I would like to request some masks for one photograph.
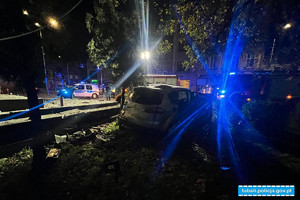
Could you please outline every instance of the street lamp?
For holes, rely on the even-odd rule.
[[[271,51],[270,58],[270,62],[269,60],[270,64],[268,65],[271,65],[273,56],[274,55],[274,51],[276,40],[276,38],[274,38]],[[288,24],[286,24],[282,27],[285,31],[286,30],[292,27],[291,23],[286,23]]]
[[[145,51],[141,52],[140,58],[143,60],[149,60],[150,58],[150,52],[148,51]]]
[[[22,10],[23,14],[27,16],[29,15],[28,11],[26,10]]]
[[[57,20],[56,19],[52,17],[48,17],[48,22],[52,28],[58,29],[59,28],[59,24]]]
[[[291,28],[292,25],[289,23],[287,23],[284,27],[283,25],[283,29],[287,29]]]
[[[36,22],[34,25],[40,28],[42,26],[40,24]]]
[[[148,51],[143,51],[142,53],[141,51],[140,57],[141,59],[146,61],[146,71],[148,75],[150,72],[149,62],[148,62],[151,56],[150,52]]]
[[[41,47],[43,62],[45,78],[45,82],[47,93],[48,97],[49,95],[49,89],[48,85],[47,70],[46,65],[45,54],[43,45],[43,41],[42,38],[43,38],[42,34],[42,30],[41,25],[37,22],[36,21],[34,25],[39,28],[40,28],[39,33],[39,34],[41,41]],[[59,28],[59,24],[58,23],[54,18],[50,17],[49,16],[48,21],[52,26],[51,27],[55,28]]]

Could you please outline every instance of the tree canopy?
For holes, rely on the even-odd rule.
[[[86,20],[86,26],[92,38],[88,44],[88,50],[89,56],[92,62],[99,67],[103,65],[110,68],[114,79],[116,80],[123,76],[134,64],[138,60],[139,44],[139,33],[140,23],[139,23],[137,6],[133,1],[127,0],[100,0],[98,1],[94,0],[94,13],[87,13]],[[138,68],[122,85],[128,86],[131,84],[137,84],[141,79],[141,68]]]
[[[186,40],[186,34],[190,37],[194,44],[205,59],[211,58],[219,54],[225,54],[226,46],[228,40],[236,40],[238,36],[241,36],[243,44],[242,48],[247,50],[250,53],[260,52],[265,54],[267,60],[271,51],[273,39],[277,38],[275,53],[277,60],[284,63],[299,62],[300,55],[296,53],[300,51],[299,38],[299,16],[300,2],[289,0],[270,1],[266,0],[240,0],[236,1],[232,0],[183,0],[171,1],[157,0],[155,3],[155,9],[160,17],[160,23],[157,29],[166,36],[172,35],[178,30],[179,24],[178,15],[184,27],[180,28],[179,42],[183,45],[189,59],[183,63],[187,68],[192,67],[196,64],[199,63],[190,45]],[[172,42],[167,38],[160,44],[160,51],[164,53],[172,48]],[[290,22],[295,27],[290,30],[283,30],[283,25]]]

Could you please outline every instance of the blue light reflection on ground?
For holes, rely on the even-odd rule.
[[[223,166],[219,168],[222,169],[220,170],[226,171],[232,168],[224,166]]]
[[[208,105],[208,103],[206,103],[189,116],[182,122],[178,125],[170,130],[168,134],[165,138],[166,139],[170,138],[176,131],[177,130],[188,121],[193,117],[200,111]]]
[[[217,136],[218,156],[221,167],[221,170],[224,167],[233,167],[234,170],[239,180],[243,182],[244,178],[241,172],[241,169],[240,160],[237,152],[235,146],[231,133],[229,125],[229,112],[228,114],[229,106],[228,99],[223,98],[225,99],[221,99],[220,105],[219,108],[218,125]]]
[[[156,174],[160,174],[162,171],[164,167],[167,163],[169,159],[175,150],[184,132],[189,126],[197,117],[199,114],[198,112],[198,114],[193,116],[178,132],[176,135],[168,145],[163,152],[161,157],[159,160],[159,162],[156,167]]]
[[[184,132],[197,117],[201,114],[203,114],[201,111],[208,106],[208,103],[206,103],[189,116],[182,122],[177,126],[171,130],[165,138],[164,141],[170,141],[167,145],[167,146],[163,151],[158,164],[157,165],[156,170],[156,174],[160,174],[175,150],[178,144],[181,139],[182,135]],[[172,139],[171,136],[174,136]],[[175,134],[176,132],[176,136]]]

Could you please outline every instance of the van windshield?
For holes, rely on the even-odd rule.
[[[159,91],[157,91],[150,89],[140,88],[136,88],[131,98],[131,101],[137,103],[145,105],[157,105],[161,104],[163,98],[163,94]]]

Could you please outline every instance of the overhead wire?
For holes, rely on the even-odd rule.
[[[24,33],[18,35],[6,37],[4,38],[0,38],[0,41],[4,41],[18,38],[29,35],[30,34],[34,33],[41,30],[45,28],[45,26],[42,26],[42,27],[35,30]],[[83,0],[78,0],[80,1],[76,3],[73,7],[60,17],[59,18],[60,20],[66,16],[76,8]]]
[[[2,41],[14,39],[28,35],[34,33],[43,29],[44,27],[40,28],[39,28],[35,30],[25,33],[18,35],[8,37],[2,38],[0,38],[0,41]]]

